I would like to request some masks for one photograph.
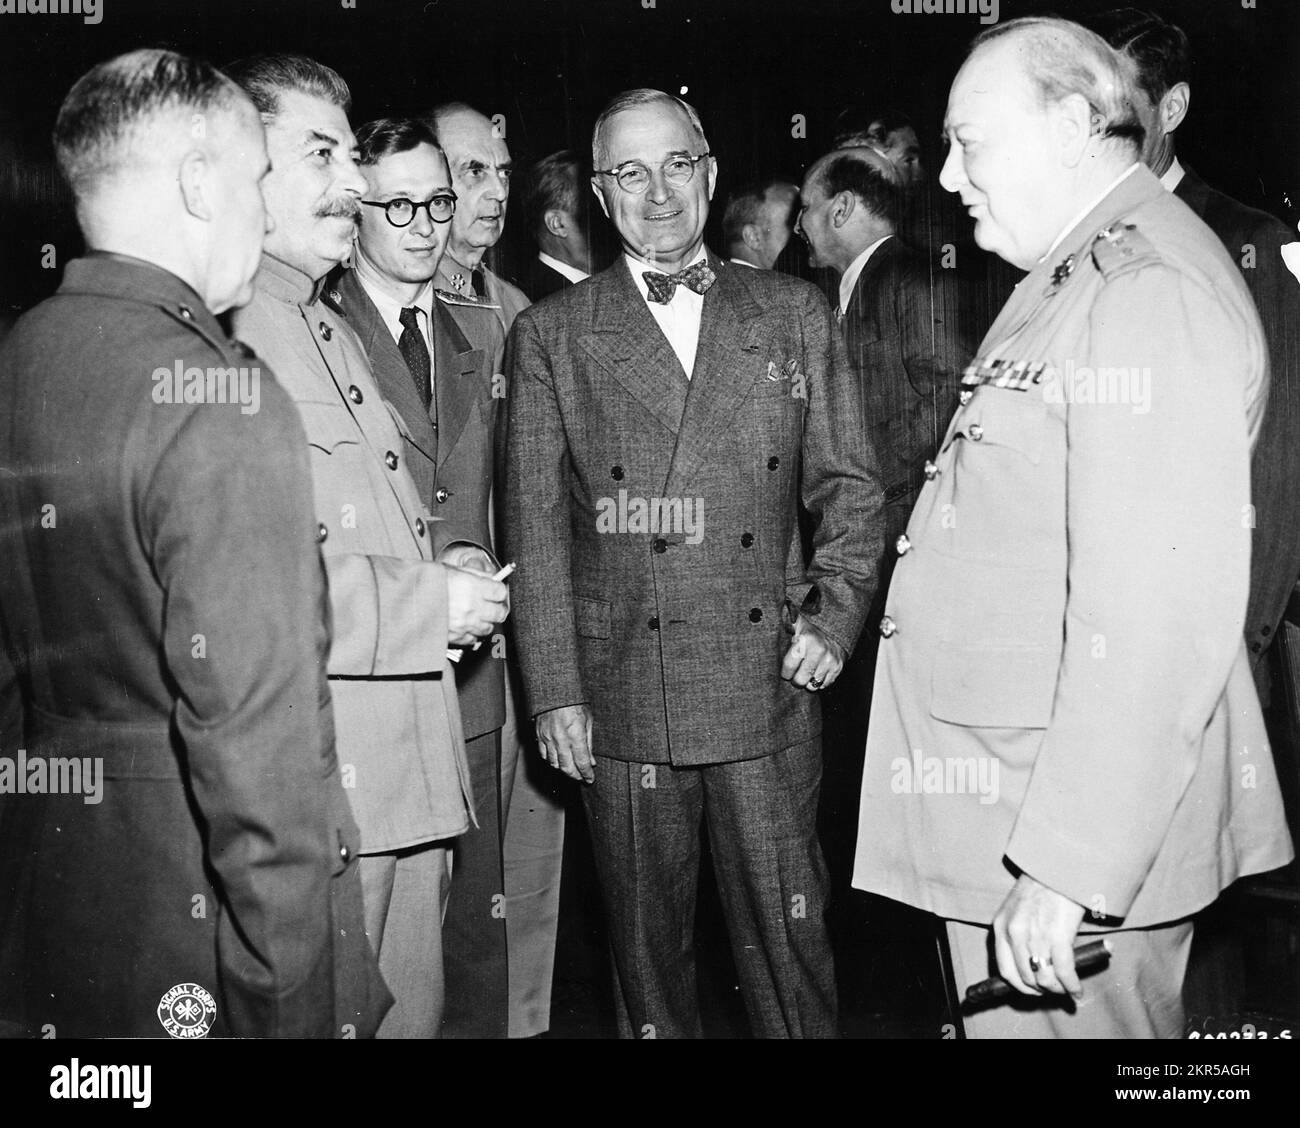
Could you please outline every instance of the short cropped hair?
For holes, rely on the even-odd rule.
[[[386,156],[408,152],[426,143],[441,152],[441,147],[431,126],[424,120],[407,117],[378,118],[357,128],[355,135],[359,152],[358,164],[364,167],[373,165]]]
[[[559,209],[578,217],[584,196],[580,186],[585,172],[581,157],[572,150],[560,150],[539,160],[529,172],[524,189],[523,204],[528,229],[536,235],[543,229],[545,215],[548,210]]]
[[[425,121],[430,125],[436,135],[445,119],[453,114],[460,113],[482,113],[473,106],[462,101],[448,101],[434,106],[425,117]]]
[[[876,165],[850,150],[842,150],[834,153],[820,169],[816,179],[821,189],[828,198],[845,191],[853,193],[868,210],[894,225],[898,225],[901,208],[901,187],[897,179],[886,174]]]
[[[266,122],[273,119],[280,113],[282,94],[291,91],[322,99],[343,109],[345,115],[351,111],[351,94],[346,82],[330,67],[306,56],[294,54],[275,54],[255,56],[239,60],[224,68],[227,74],[245,90]]]
[[[1189,39],[1182,29],[1153,13],[1133,8],[1124,8],[1103,13],[1088,22],[1114,49],[1127,56],[1136,64],[1139,84],[1154,106],[1176,83],[1189,82],[1192,63]]]
[[[199,114],[230,110],[242,98],[235,84],[209,63],[171,51],[156,49],[138,49],[94,66],[73,85],[59,110],[52,138],[58,167],[78,198],[120,171],[129,156],[132,140],[155,116],[166,113]]]
[[[778,177],[771,177],[743,187],[730,196],[723,214],[722,231],[724,246],[728,249],[743,241],[743,228],[750,224],[761,224],[763,217],[761,213],[772,189],[785,184],[797,192],[795,186]]]
[[[1027,39],[1030,49],[1026,55],[1025,73],[1044,107],[1076,94],[1082,96],[1102,120],[1101,135],[1117,139],[1139,150],[1146,134],[1135,108],[1136,86],[1121,58],[1100,36],[1077,23],[1055,17],[1027,17],[996,25],[981,33],[973,40],[967,58],[985,45],[1014,36]]]
[[[605,163],[604,132],[610,119],[619,113],[639,106],[660,103],[673,104],[685,114],[700,144],[701,152],[708,150],[708,144],[699,115],[693,106],[680,98],[659,90],[650,88],[636,88],[616,94],[604,108],[596,120],[592,137],[592,157],[594,167],[601,168]]]

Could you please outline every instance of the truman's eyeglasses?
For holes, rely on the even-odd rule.
[[[622,189],[630,194],[640,194],[646,191],[652,177],[651,169],[642,162],[633,160],[625,162],[613,169],[594,171],[599,175],[606,175],[614,177]],[[672,157],[662,163],[661,167],[666,183],[673,187],[683,187],[693,179],[697,163],[710,156],[710,152],[706,151],[696,156],[682,155]]]
[[[363,204],[384,209],[388,223],[396,228],[403,228],[412,223],[419,210],[423,208],[427,211],[432,222],[441,224],[450,221],[454,213],[458,196],[453,192],[438,194],[423,202],[414,202],[402,196],[385,202],[361,200]]]

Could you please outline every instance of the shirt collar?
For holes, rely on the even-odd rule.
[[[254,285],[272,297],[285,303],[302,304],[315,304],[326,282],[325,277],[313,279],[306,273],[264,251]]]
[[[860,275],[866,264],[875,251],[887,240],[892,237],[892,233],[884,236],[868,246],[856,257],[845,272],[841,280],[839,290],[839,308],[841,312],[846,311]]]
[[[743,259],[733,257],[728,260],[731,264],[747,267],[751,269],[762,269],[762,268]]]
[[[658,270],[662,272],[659,267],[640,258],[624,250],[624,259],[632,276],[633,280],[643,299],[648,299],[648,287],[643,277],[643,272],[651,270]],[[707,261],[707,250],[702,244],[700,250],[682,269],[686,269],[701,261]],[[691,293],[687,287],[679,287],[678,292],[684,289]]]
[[[1066,223],[1045,254],[1038,260],[1040,263],[1048,259],[1075,227],[1085,218],[1117,187],[1142,167],[1141,163],[1135,161],[1100,192],[1083,208]]]
[[[433,288],[432,279],[428,280],[412,302],[405,304],[390,295],[376,271],[358,250],[353,269],[360,284],[390,329],[400,334],[400,315],[404,309],[413,306],[424,313],[427,321],[431,321],[432,314]]]
[[[1170,192],[1174,192],[1185,175],[1185,169],[1175,155],[1170,166],[1159,178],[1162,185]]]
[[[543,252],[539,252],[537,257],[540,262],[561,275],[569,281],[575,283],[582,281],[590,277],[588,273]]]

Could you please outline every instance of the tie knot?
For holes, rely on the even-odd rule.
[[[417,315],[419,311],[417,307],[407,307],[402,309],[399,315],[399,322],[405,328],[414,331],[419,331],[419,323]]]
[[[698,294],[703,294],[716,282],[716,276],[706,260],[702,260],[670,276],[656,271],[646,271],[642,273],[648,289],[647,297],[649,301],[667,305],[671,300],[679,284]]]

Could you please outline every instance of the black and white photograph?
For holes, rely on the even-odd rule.
[[[540,0],[0,0],[0,1038],[41,1044],[21,1082],[38,1106],[161,1107],[217,1061],[300,1061],[265,1040],[401,1041],[358,1060],[419,1071],[476,1068],[421,1041],[591,1041],[622,1064],[618,1041],[807,1039],[893,1043],[878,1068],[912,1076],[920,1041],[999,1041],[943,1051],[967,1086],[1074,1064],[1098,1107],[1243,1103],[1288,1080],[1271,1045],[1300,1035],[1300,234],[1300,4],[1276,0]]]

